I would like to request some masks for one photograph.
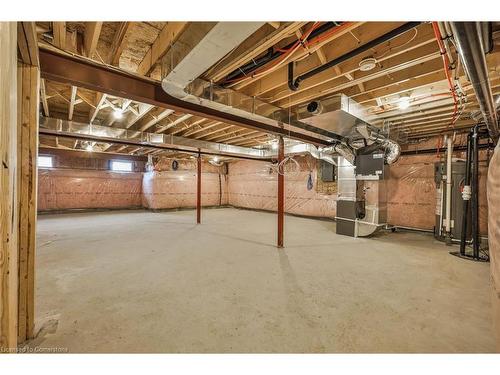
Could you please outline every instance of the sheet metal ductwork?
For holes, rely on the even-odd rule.
[[[385,160],[386,164],[392,164],[398,159],[401,151],[399,144],[392,140],[382,133],[380,129],[369,124],[376,119],[375,115],[371,114],[362,106],[350,98],[343,94],[339,94],[317,101],[313,101],[299,108],[298,113],[300,120],[316,127],[337,133],[347,139],[346,144],[339,144],[334,147],[336,152],[353,164],[355,156],[359,153],[365,153],[372,152],[376,150],[383,150],[385,154]]]
[[[204,154],[215,155],[220,155],[228,157],[240,157],[259,160],[277,159],[278,152],[270,147],[266,149],[259,149],[206,141],[173,135],[143,132],[139,132],[134,130],[88,124],[40,116],[39,133],[43,135],[48,135],[64,137],[102,143],[116,143],[170,150],[176,150],[195,153],[199,151]],[[332,147],[319,149],[315,146],[286,139],[285,154],[290,155],[310,155],[316,159],[323,160],[332,164],[336,165],[336,158],[332,155],[339,150]]]
[[[195,41],[190,41],[193,45],[187,48],[181,42],[177,50],[175,46],[162,59],[162,88],[169,94],[179,99],[240,116],[278,127],[283,127],[311,135],[319,136],[333,145],[327,151],[323,151],[323,157],[327,157],[327,152],[345,157],[349,161],[354,163],[357,148],[375,144],[386,150],[386,163],[393,163],[399,154],[399,146],[380,133],[377,128],[368,124],[376,117],[368,114],[363,107],[344,95],[336,95],[318,102],[314,102],[296,112],[292,112],[230,89],[216,85],[199,78],[202,74],[222,59],[232,50],[237,47],[263,24],[259,22],[242,23],[226,22],[202,26]],[[358,125],[364,125],[368,131],[363,134],[358,131]]]

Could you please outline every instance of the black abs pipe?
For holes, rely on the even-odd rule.
[[[250,74],[259,68],[274,60],[283,54],[285,52],[275,51],[272,47],[268,49],[267,54],[255,59],[250,62],[238,68],[232,72],[227,75],[223,80],[222,86],[226,85],[237,79]],[[329,30],[342,24],[338,22],[326,22],[310,33],[308,38],[312,39],[317,36],[320,35]],[[292,42],[280,49],[286,50],[292,47],[295,42]]]
[[[469,225],[468,221],[469,215],[469,203],[470,197],[469,200],[463,200],[463,216],[461,237],[460,244],[460,255],[465,257],[465,250],[467,238],[467,232]],[[472,148],[472,138],[471,133],[469,133],[467,139],[466,167],[465,172],[465,177],[464,186],[470,186],[470,176],[471,168],[470,168]]]
[[[380,44],[390,40],[418,26],[422,22],[408,22],[397,28],[343,55],[299,76],[294,79],[293,74],[293,62],[290,62],[288,68],[288,85],[290,90],[294,91],[298,90],[300,83],[305,80],[326,70],[360,54]]]

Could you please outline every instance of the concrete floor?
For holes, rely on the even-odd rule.
[[[213,209],[203,211],[203,225],[194,225],[194,211],[154,213],[139,211],[45,215],[39,216],[36,292],[36,323],[40,333],[30,346],[67,348],[71,352],[487,352],[494,351],[489,288],[489,264],[470,262],[448,255],[450,249],[427,234],[403,232],[382,234],[370,239],[355,239],[335,234],[334,223],[286,216],[285,250],[275,249],[276,218],[274,214],[233,209]]]

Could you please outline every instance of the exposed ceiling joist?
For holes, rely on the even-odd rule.
[[[137,70],[138,74],[143,75],[148,75],[159,61],[163,57],[184,31],[188,24],[187,22],[168,22],[160,32],[158,36],[149,49],[143,59],[140,63]]]
[[[242,44],[239,49],[232,54],[231,53],[227,59],[222,60],[221,64],[217,66],[216,71],[212,74],[209,73],[208,78],[214,81],[218,81],[242,65],[250,61],[283,39],[293,34],[308,22],[288,22],[282,24],[272,33],[261,40],[255,41],[253,45],[247,45],[248,42]],[[241,51],[239,55],[233,56],[240,51]]]
[[[71,121],[73,118],[74,108],[76,99],[77,91],[77,87],[72,85],[71,90],[70,102],[69,104],[68,119]]]
[[[155,125],[160,121],[172,114],[174,111],[170,109],[163,109],[158,115],[154,116],[152,116],[153,118],[149,121],[140,127],[140,131],[146,131],[150,128]]]
[[[66,22],[52,22],[53,42],[55,46],[61,49],[66,49]]]
[[[118,67],[119,63],[120,57],[127,43],[127,35],[134,24],[133,22],[120,22],[117,30],[112,42],[107,62]]]
[[[85,56],[92,58],[96,50],[97,45],[100,35],[103,22],[85,22],[84,43],[83,42]]]
[[[42,103],[42,106],[44,113],[45,116],[48,117],[50,116],[48,103],[47,99],[45,83],[45,79],[41,79],[40,82],[40,99]]]
[[[22,62],[25,64],[35,66],[39,66],[39,55],[37,39],[35,22],[18,22],[17,25],[18,29],[17,38],[19,54]]]

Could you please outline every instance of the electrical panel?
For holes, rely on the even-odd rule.
[[[321,160],[321,180],[324,182],[335,182],[336,180],[336,175],[335,166],[323,160]]]

